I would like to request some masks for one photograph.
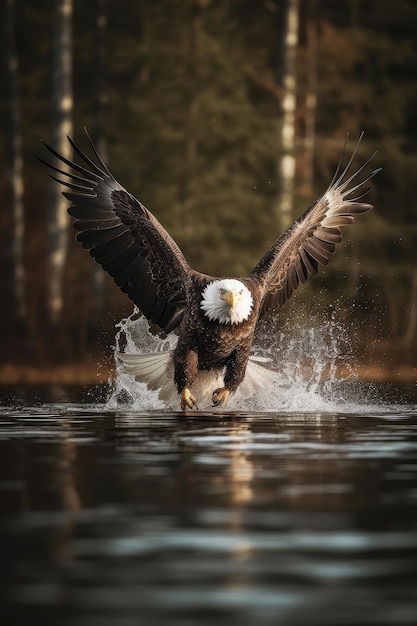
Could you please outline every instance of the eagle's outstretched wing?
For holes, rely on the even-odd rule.
[[[373,206],[360,201],[367,191],[362,186],[373,177],[381,168],[372,171],[370,175],[360,181],[360,175],[376,153],[351,174],[349,173],[363,135],[363,132],[345,168],[340,172],[346,149],[347,141],[336,172],[329,187],[322,197],[307,209],[305,213],[290,226],[265,254],[253,270],[250,276],[263,286],[263,302],[261,314],[270,308],[281,306],[288,300],[295,289],[317,273],[320,264],[327,265],[338,243],[342,240],[341,228],[354,222],[355,215],[366,212]]]
[[[192,271],[177,245],[153,215],[132,195],[117,182],[102,161],[86,131],[89,140],[100,167],[95,163],[68,137],[74,150],[84,162],[84,166],[67,159],[45,143],[49,151],[59,160],[71,168],[71,172],[67,172],[41,160],[46,165],[69,180],[50,176],[69,190],[62,194],[73,203],[67,211],[75,219],[74,227],[78,232],[77,239],[90,254],[113,278],[116,284],[127,294],[149,321],[155,323],[167,333],[177,327],[182,319],[186,303],[186,283]]]

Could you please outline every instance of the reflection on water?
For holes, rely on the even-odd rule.
[[[106,411],[99,403],[71,404],[62,399],[34,405],[22,400],[14,408],[0,408],[0,483],[2,615],[10,621],[41,620],[46,624],[104,625],[111,624],[289,624],[416,625],[417,619],[417,409],[412,404],[355,413],[216,414],[141,413],[125,411]]]

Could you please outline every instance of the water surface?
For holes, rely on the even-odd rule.
[[[99,397],[58,388],[53,390],[4,390],[0,416],[1,590],[3,623],[26,623],[94,625],[167,624],[190,626],[195,624],[368,625],[410,626],[417,624],[417,408],[412,402],[374,404],[336,411],[194,413],[186,416],[171,410],[140,412],[129,407],[109,410]]]

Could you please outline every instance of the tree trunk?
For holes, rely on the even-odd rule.
[[[286,21],[284,37],[283,66],[283,88],[281,146],[281,155],[278,167],[279,172],[280,192],[277,205],[277,212],[282,228],[286,228],[291,222],[294,196],[295,166],[295,123],[296,101],[296,54],[298,41],[299,23],[299,0],[288,0],[287,5]]]
[[[304,144],[305,152],[303,182],[304,193],[308,196],[312,196],[314,192],[314,163],[315,141],[316,116],[317,102],[317,22],[312,15],[308,20],[307,25],[307,58],[308,70],[307,83],[305,121],[305,140]]]
[[[106,162],[107,158],[107,149],[105,127],[105,120],[107,109],[108,97],[107,99],[106,52],[107,25],[106,0],[96,0],[96,16],[94,38],[94,66],[93,70],[95,79],[95,92],[94,115],[93,138],[95,144],[102,159]]]
[[[94,58],[95,94],[94,117],[93,136],[94,142],[99,153],[105,163],[107,160],[107,145],[105,127],[105,120],[107,109],[106,64],[106,45],[107,25],[106,0],[96,0],[96,15],[94,49]],[[100,317],[103,307],[104,273],[101,267],[93,263],[93,268],[94,300],[97,319]]]
[[[25,272],[23,256],[24,221],[24,210],[23,195],[24,191],[20,117],[20,105],[18,91],[18,60],[15,41],[15,0],[5,0],[4,33],[5,61],[5,83],[7,94],[5,136],[5,156],[7,179],[7,208],[11,215],[12,229],[10,256],[11,266],[11,294],[13,294],[14,306],[10,307],[11,312],[15,310],[18,322],[23,322],[26,315],[25,290]]]
[[[415,341],[417,325],[417,270],[413,268],[411,271],[411,291],[409,308],[409,312],[405,334],[404,339],[405,344],[409,348]]]
[[[53,148],[68,158],[71,158],[71,149],[66,137],[72,134],[72,116],[73,106],[72,83],[72,19],[73,5],[72,0],[56,0],[54,29],[53,68],[53,83],[52,87],[53,101],[53,120],[52,143]],[[51,321],[56,324],[60,321],[64,303],[64,272],[67,254],[68,226],[67,202],[62,196],[58,185],[53,180],[50,186],[48,208],[48,228],[50,251],[49,286],[49,310]],[[66,166],[57,161],[56,165],[65,170]]]

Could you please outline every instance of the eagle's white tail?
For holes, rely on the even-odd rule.
[[[168,403],[174,402],[179,398],[174,382],[172,351],[136,354],[118,353],[118,357],[123,364],[125,371],[132,376],[139,382],[146,384],[150,390],[159,390],[159,398]],[[259,389],[268,387],[276,378],[276,373],[261,364],[266,360],[251,355],[248,363],[245,377],[236,394],[242,397],[252,397]],[[222,373],[214,371],[199,371],[196,381],[192,384],[192,389],[196,396],[198,404],[211,404],[211,395],[216,387],[222,384]]]
[[[144,383],[152,390],[156,390],[161,388],[172,380],[171,371],[173,370],[172,361],[172,352],[161,352],[138,354],[132,354],[118,353],[118,357],[123,363],[125,371],[134,377],[140,382]]]

